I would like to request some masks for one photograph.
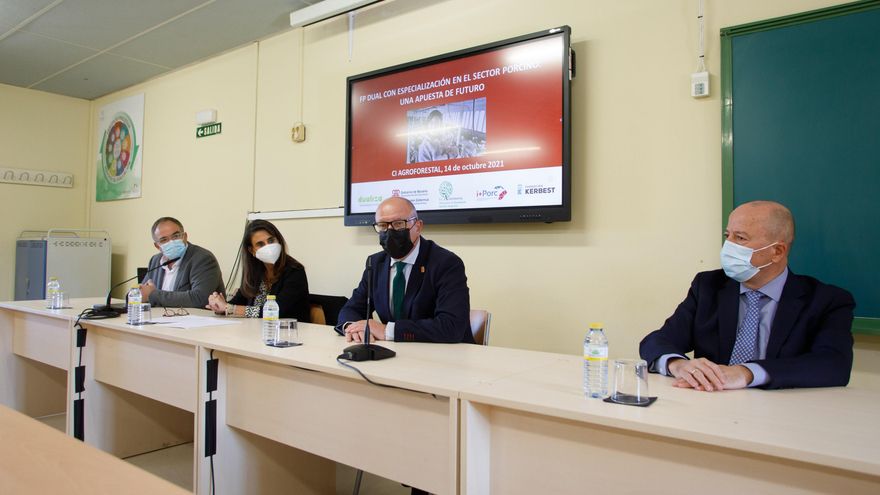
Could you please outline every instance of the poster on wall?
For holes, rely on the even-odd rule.
[[[96,201],[108,201],[141,197],[144,94],[138,94],[106,105],[99,110],[97,122],[97,134],[100,140],[98,151],[96,181]]]

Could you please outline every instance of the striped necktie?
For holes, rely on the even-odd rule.
[[[737,365],[758,358],[758,332],[760,321],[760,301],[764,294],[758,291],[749,291],[745,293],[747,301],[746,312],[736,336],[734,347],[730,358],[729,365]]]

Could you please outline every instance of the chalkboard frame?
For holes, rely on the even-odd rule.
[[[864,0],[816,10],[734,26],[722,28],[720,33],[721,43],[721,83],[722,125],[722,225],[726,226],[728,216],[734,208],[734,157],[733,114],[734,110],[733,91],[733,41],[735,37],[811,22],[868,11],[880,8],[880,0]],[[856,317],[853,322],[852,331],[857,334],[880,335],[880,318]]]

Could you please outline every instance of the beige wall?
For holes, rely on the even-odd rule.
[[[91,205],[90,225],[111,230],[115,245],[114,280],[133,272],[153,253],[147,230],[155,216],[175,214],[185,223],[192,241],[213,250],[228,273],[247,210],[261,211],[335,207],[343,204],[345,97],[346,76],[563,24],[571,25],[579,67],[573,86],[573,222],[548,225],[485,225],[427,226],[426,235],[458,253],[467,265],[473,305],[494,312],[492,344],[578,354],[588,321],[604,320],[614,356],[635,356],[641,336],[660,325],[683,297],[694,272],[718,267],[721,226],[719,28],[841,3],[828,0],[706,0],[706,46],[713,96],[698,101],[688,96],[689,74],[695,71],[697,39],[696,0],[549,0],[538,3],[518,0],[398,0],[374,5],[356,16],[351,60],[346,16],[297,29],[94,102],[91,117],[103,104],[133,93],[146,92],[143,199]],[[312,292],[350,295],[366,255],[379,249],[371,229],[344,228],[340,218],[279,221],[295,256],[307,266]],[[216,107],[223,123],[223,135],[197,140],[193,136],[195,111]],[[857,369],[873,376],[880,361],[880,345],[870,340],[859,343]],[[301,119],[308,127],[306,143],[291,143],[290,127]],[[89,146],[97,146],[93,129]]]
[[[93,123],[98,110],[108,103],[133,94],[145,93],[142,198],[107,202],[94,202],[94,182],[90,183],[90,224],[92,228],[109,230],[113,238],[113,281],[122,280],[134,275],[138,266],[146,266],[150,256],[157,252],[152,243],[150,228],[154,220],[161,216],[172,216],[181,220],[189,235],[189,241],[213,250],[225,272],[231,266],[246,213],[252,207],[254,162],[254,118],[256,99],[257,45],[251,45],[177,72],[94,101],[92,105]],[[204,109],[216,109],[223,124],[222,134],[196,140],[195,135],[195,114]],[[98,150],[99,137],[93,127],[90,136],[90,149]],[[90,174],[95,175],[96,160],[89,160]]]
[[[80,229],[86,227],[86,192],[89,179],[86,175],[85,161],[88,139],[89,101],[0,84],[0,166],[15,168],[66,172],[74,175],[73,188],[66,188],[0,183],[0,262],[0,300],[12,300],[14,295],[15,241],[23,230],[47,230],[53,228],[67,228]]]

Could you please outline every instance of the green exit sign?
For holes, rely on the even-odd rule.
[[[220,134],[222,130],[222,123],[214,123],[208,125],[197,127],[196,133],[196,137],[200,138]]]

